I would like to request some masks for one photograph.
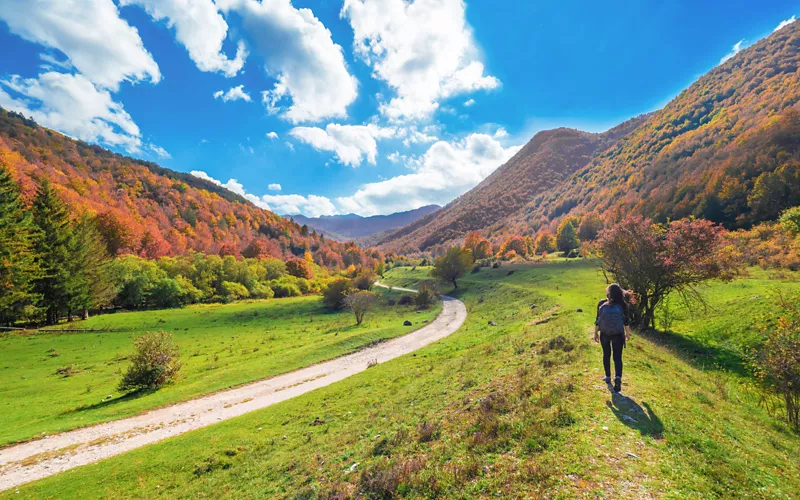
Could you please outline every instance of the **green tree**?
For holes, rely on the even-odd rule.
[[[574,249],[578,248],[580,245],[577,232],[578,219],[574,217],[568,217],[563,220],[559,226],[556,237],[557,249],[562,252],[567,253]]]
[[[594,212],[583,217],[579,226],[578,235],[581,241],[594,241],[602,230],[604,229],[604,224],[599,215]]]
[[[464,248],[455,246],[448,249],[444,255],[436,259],[434,267],[431,271],[431,275],[436,278],[452,282],[455,288],[457,288],[457,279],[464,275],[471,267],[473,262],[471,250]]]
[[[40,231],[40,236],[37,240],[36,248],[43,273],[41,277],[36,280],[34,290],[42,297],[42,306],[46,314],[46,324],[51,325],[57,322],[61,314],[68,310],[78,284],[71,272],[74,268],[71,252],[73,245],[73,233],[68,214],[67,208],[47,179],[42,179],[33,204],[33,215],[35,223]]]
[[[116,295],[117,289],[111,278],[110,269],[110,257],[105,243],[95,221],[84,214],[76,223],[73,233],[71,253],[71,272],[74,283],[71,302],[69,306],[70,311],[79,311],[83,320],[88,319],[89,310],[108,305]]]
[[[27,316],[32,312],[39,298],[34,291],[34,280],[41,274],[34,247],[37,232],[30,214],[22,204],[19,189],[7,169],[0,165],[0,324],[10,324]]]

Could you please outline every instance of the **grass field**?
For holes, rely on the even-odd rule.
[[[621,498],[795,498],[800,490],[800,437],[762,409],[741,364],[740,348],[752,342],[754,315],[774,315],[769,294],[798,290],[798,281],[772,280],[757,270],[747,280],[713,285],[704,292],[712,307],[707,311],[677,309],[671,333],[633,337],[626,350],[624,396],[612,395],[601,381],[600,349],[590,340],[594,309],[606,285],[593,262],[555,262],[484,270],[465,277],[451,294],[463,299],[470,314],[464,327],[446,339],[337,383],[275,406],[21,487],[14,498],[125,497],[148,498],[371,498],[410,497],[484,498],[488,497]],[[425,270],[392,269],[387,281],[406,287],[425,277]],[[325,425],[310,425],[318,417]]]
[[[263,301],[251,301],[222,305],[203,305],[178,309],[108,314],[66,326],[84,329],[113,329],[117,332],[19,335],[11,334],[0,337],[0,445],[32,438],[43,433],[51,433],[136,414],[142,411],[283,373],[352,352],[370,343],[404,334],[422,326],[422,319],[433,320],[442,306],[417,314],[412,308],[384,305],[367,315],[364,324],[358,328],[350,312],[331,313],[324,309],[319,296]],[[132,336],[137,333],[162,329],[171,333],[180,348],[183,365],[178,382],[157,391],[131,395],[120,394],[116,388],[132,348]],[[376,293],[397,298],[399,293],[376,289]],[[403,327],[404,319],[413,320],[415,327]]]

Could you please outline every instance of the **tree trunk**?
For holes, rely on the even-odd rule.
[[[454,286],[454,288],[457,288],[457,280],[455,279],[453,279],[452,282]]]
[[[82,320],[88,320],[89,318],[89,313],[88,309],[83,309],[82,314]]]

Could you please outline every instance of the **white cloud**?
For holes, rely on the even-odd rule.
[[[508,136],[509,135],[505,128],[503,127],[499,127],[496,131],[493,136],[495,138],[504,138]]]
[[[99,89],[83,76],[51,72],[46,72],[35,78],[24,79],[17,75],[5,80],[0,80],[0,106],[19,112],[31,117],[41,125],[55,129],[65,134],[89,142],[98,142],[112,146],[119,146],[130,152],[138,152],[142,146],[140,130],[120,103],[114,101],[107,90]],[[3,87],[15,93],[15,98],[3,91]]]
[[[290,131],[290,135],[320,151],[329,151],[334,153],[339,161],[343,164],[355,167],[359,166],[365,156],[368,162],[372,164],[376,164],[377,148],[377,139],[390,138],[397,134],[397,130],[392,127],[383,128],[373,124],[363,125],[343,125],[330,123],[323,129],[316,127],[295,127]]]
[[[796,16],[792,16],[792,17],[783,21],[775,28],[773,32],[776,32],[785,27],[795,22],[796,20]]]
[[[121,81],[134,82],[148,80],[157,83],[161,78],[159,68],[149,52],[145,49],[136,29],[120,18],[118,9],[112,0],[5,0],[0,11],[0,18],[8,24],[10,31],[29,41],[59,50],[65,54],[72,65],[91,82],[108,89],[117,90]]]
[[[249,94],[246,93],[243,89],[243,85],[230,88],[226,93],[222,90],[217,91],[213,95],[215,99],[222,99],[223,102],[227,102],[231,101],[242,100],[247,102],[251,102],[252,100]]]
[[[294,194],[286,195],[265,195],[259,196],[246,192],[242,184],[235,179],[230,179],[225,183],[213,178],[203,171],[190,171],[191,175],[206,180],[223,187],[247,199],[257,206],[277,213],[286,215],[303,214],[310,217],[317,217],[323,215],[332,215],[336,213],[336,208],[328,197],[313,195],[303,196]]]
[[[154,144],[148,144],[147,147],[158,156],[163,159],[170,159],[171,155],[162,147],[158,146]]]
[[[268,189],[271,191],[280,191],[282,190],[282,186],[280,184],[276,183],[272,183],[268,185]]]
[[[390,119],[411,119],[428,117],[439,107],[439,101],[459,94],[498,87],[500,83],[497,78],[484,74],[484,66],[479,60],[479,51],[465,17],[465,5],[463,0],[420,0],[410,3],[405,0],[345,0],[340,16],[348,19],[354,31],[355,50],[373,69],[374,75],[388,84],[398,94],[387,103],[381,103],[381,112]]]
[[[120,0],[120,5],[137,5],[145,9],[152,18],[158,21],[166,20],[168,26],[175,29],[176,38],[187,50],[190,57],[201,71],[210,72],[220,72],[229,77],[235,76],[241,69],[247,56],[247,52],[242,41],[238,45],[235,58],[230,61],[222,51],[222,45],[228,34],[228,26],[212,0]]]
[[[406,156],[401,154],[397,151],[388,155],[387,154],[387,158],[390,162],[395,163],[399,163],[403,161],[407,158]]]
[[[273,88],[263,92],[262,99],[270,113],[280,112],[280,116],[293,123],[316,121],[331,117],[346,117],[346,107],[356,99],[358,82],[347,70],[341,47],[333,42],[330,31],[316,18],[310,9],[297,9],[287,0],[218,0],[217,5],[225,12],[234,11],[242,17],[242,29],[264,61],[267,72],[277,80]],[[291,105],[284,109],[286,100],[291,100]]]
[[[272,131],[268,133],[267,132],[266,137],[273,140],[278,138],[279,137],[277,133],[273,131]]]
[[[475,104],[475,100],[470,98],[462,104],[466,107],[470,107],[474,105]]]
[[[382,181],[362,185],[352,196],[336,198],[340,213],[354,212],[363,215],[384,214],[412,209],[429,204],[445,204],[473,187],[515,154],[522,146],[504,147],[491,136],[484,134],[471,134],[462,140],[451,143],[440,141],[432,145],[421,159],[415,163],[409,158],[409,165],[415,172]]]
[[[746,40],[742,39],[735,44],[732,48],[731,52],[727,54],[720,59],[720,65],[726,62],[740,52],[744,48],[743,45]]]
[[[294,144],[289,141],[285,141],[285,144],[290,151],[293,152],[295,151]]]
[[[404,146],[408,147],[412,144],[425,144],[434,142],[438,140],[437,136],[431,134],[435,129],[434,127],[430,126],[425,127],[421,132],[414,126],[411,127],[403,130],[400,135],[405,135],[405,139],[403,141]]]
[[[46,69],[51,69],[54,67],[66,70],[72,70],[73,68],[72,63],[68,59],[63,61],[56,57],[50,54],[46,53],[42,53],[38,55],[45,64],[41,66]]]

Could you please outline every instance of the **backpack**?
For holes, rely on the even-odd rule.
[[[598,325],[601,332],[607,335],[620,335],[624,334],[625,314],[622,305],[605,303],[606,304],[601,305],[598,314]]]

